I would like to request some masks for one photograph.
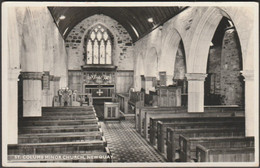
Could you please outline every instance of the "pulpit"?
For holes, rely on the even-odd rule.
[[[182,87],[178,86],[171,86],[173,87],[167,86],[161,86],[156,88],[158,97],[158,106],[161,107],[168,107],[181,106],[181,91]]]

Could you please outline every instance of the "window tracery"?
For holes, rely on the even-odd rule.
[[[102,25],[98,25],[96,26],[90,30],[89,35],[86,41],[86,61],[85,59],[86,64],[112,64],[112,41],[107,29],[102,26]]]

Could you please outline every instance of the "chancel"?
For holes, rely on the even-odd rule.
[[[162,166],[166,161],[168,165],[177,166],[176,162],[194,163],[194,167],[200,167],[199,162],[227,163],[231,162],[238,165],[244,162],[244,166],[257,164],[258,126],[258,78],[257,71],[258,67],[257,12],[257,5],[253,3],[245,3],[241,6],[232,4],[217,6],[189,6],[189,2],[178,5],[164,3],[154,6],[144,2],[141,6],[128,6],[132,3],[122,3],[123,6],[92,6],[92,4],[64,6],[53,4],[38,6],[27,5],[16,2],[12,4],[3,3],[3,55],[3,89],[5,96],[2,101],[3,107],[2,117],[3,157],[3,162],[7,165],[39,163],[42,165],[50,163],[62,163],[67,167],[74,163],[95,163],[104,162],[108,165],[115,163],[145,163],[149,166],[153,166],[158,162]]]

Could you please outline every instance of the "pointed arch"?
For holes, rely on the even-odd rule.
[[[189,52],[188,50],[189,59],[187,63],[187,72],[190,73],[206,73],[207,62],[209,49],[212,38],[216,30],[219,23],[223,16],[218,9],[211,7],[213,8],[208,8],[207,10],[200,20],[196,29],[193,36],[190,48]]]
[[[174,73],[176,59],[176,55],[180,44],[182,40],[183,44],[183,50],[185,57],[184,59],[186,60],[186,56],[185,47],[184,41],[182,39],[181,35],[178,31],[178,30],[174,28],[169,31],[168,30],[166,35],[165,33],[165,37],[162,42],[162,52],[159,63],[159,71],[166,71],[167,77],[167,85],[170,84],[172,84],[172,81]],[[186,61],[185,63],[185,72],[186,70]]]
[[[206,73],[207,62],[209,49],[211,40],[222,18],[226,17],[232,21],[238,33],[239,41],[241,46],[242,54],[243,65],[243,69],[252,69],[253,54],[248,54],[248,46],[252,38],[247,38],[251,36],[253,30],[251,28],[253,21],[250,19],[254,17],[245,16],[241,10],[246,12],[246,8],[239,9],[237,8],[227,8],[211,7],[207,9],[207,10],[201,18],[195,31],[192,40],[189,51],[188,51],[187,55],[189,55],[189,59],[187,63],[187,73]]]

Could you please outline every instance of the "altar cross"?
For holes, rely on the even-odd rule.
[[[100,96],[102,96],[100,95],[104,92],[103,91],[102,92],[100,88],[96,93]]]

